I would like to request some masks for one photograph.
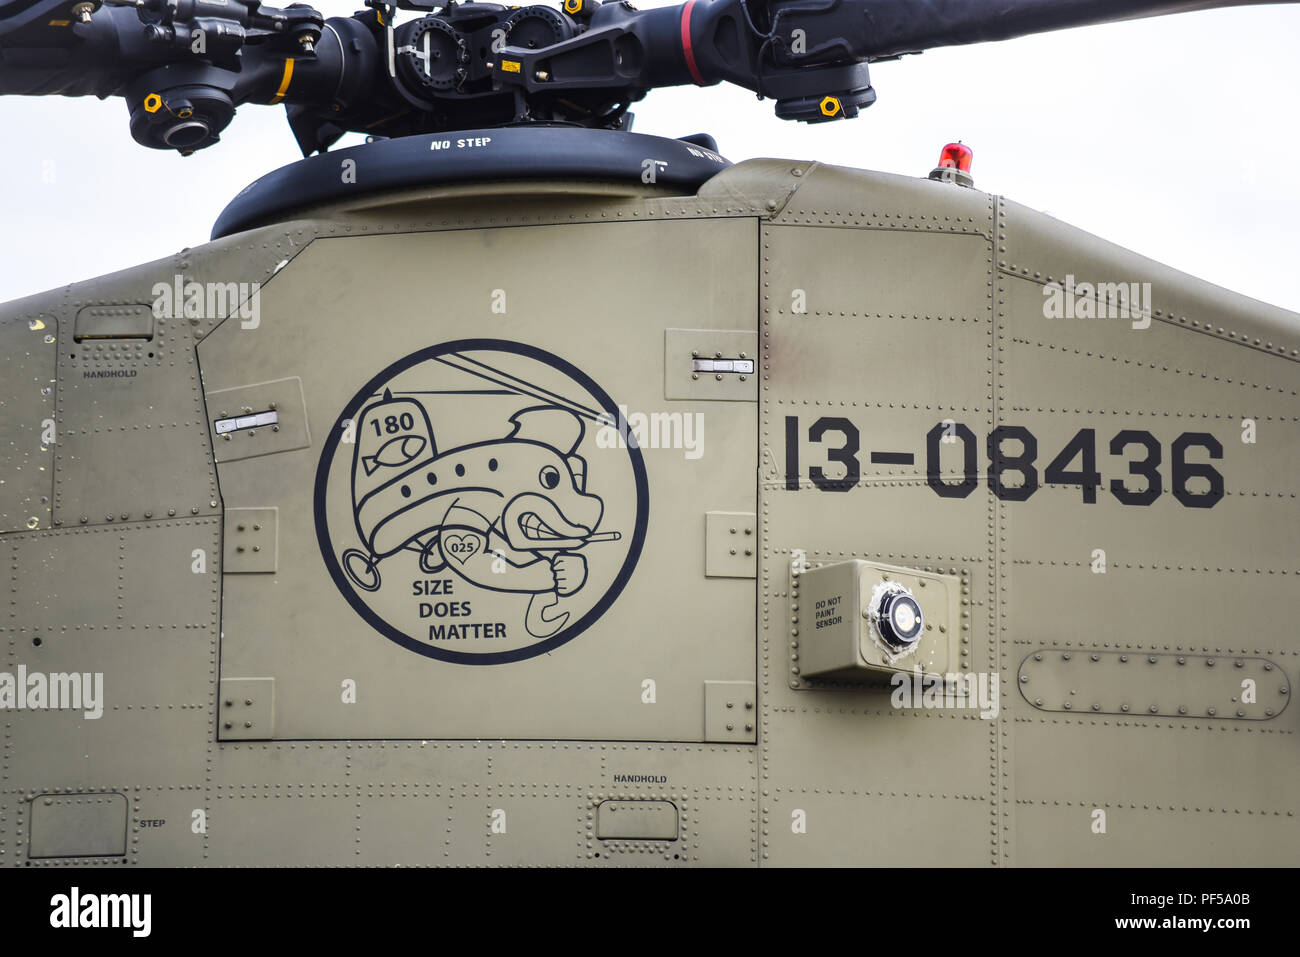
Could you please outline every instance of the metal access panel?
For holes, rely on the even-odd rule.
[[[78,339],[76,330],[92,328],[101,319],[79,313],[77,317],[60,317],[58,329],[57,373],[58,383],[57,441],[54,445],[53,523],[65,527],[114,522],[134,522],[214,514],[219,506],[211,445],[207,439],[202,389],[188,324],[174,318],[152,317],[152,338],[85,335]],[[106,316],[127,332],[140,316],[136,314]],[[130,313],[135,307],[123,306],[113,311]]]
[[[857,561],[876,567],[895,566],[936,627],[943,607],[960,622],[954,659],[941,669],[966,675],[992,671],[988,619],[970,616],[972,595],[982,602],[990,590],[987,567],[988,492],[980,487],[964,499],[943,499],[927,483],[929,434],[946,419],[983,428],[988,415],[989,212],[986,198],[961,189],[930,190],[927,184],[819,169],[774,226],[764,228],[763,364],[772,370],[762,382],[763,470],[759,520],[765,536],[759,570],[764,661],[759,694],[765,703],[760,807],[771,826],[760,853],[761,865],[940,863],[965,866],[996,862],[1000,845],[989,833],[998,826],[998,719],[975,707],[925,709],[920,692],[905,700],[887,677],[860,680],[808,676],[806,651],[816,641],[817,621],[835,621],[834,606],[805,591],[801,570]],[[940,444],[937,470],[949,481],[962,447]],[[819,228],[830,216],[854,220],[856,228]],[[858,622],[871,589],[851,609]],[[898,225],[899,209],[916,216],[909,226]],[[828,270],[825,263],[846,261],[855,268]],[[931,587],[944,597],[931,606]]]
[[[30,802],[29,858],[67,858],[121,856],[126,855],[128,815],[128,802],[123,794],[111,792],[96,793],[40,794]]]
[[[606,800],[597,806],[597,837],[601,840],[650,840],[673,841],[679,837],[678,811],[675,805],[667,801]]]
[[[757,390],[750,374],[716,393],[682,394],[675,383],[692,375],[690,361],[667,370],[669,330],[689,361],[691,351],[754,356],[757,316],[756,220],[739,218],[482,229],[317,239],[261,290],[259,327],[226,322],[198,346],[210,418],[269,410],[265,395],[213,408],[212,399],[251,383],[300,382],[275,412],[300,414],[312,428],[281,446],[268,425],[216,444],[221,493],[228,516],[275,509],[275,559],[249,574],[235,562],[223,577],[221,679],[274,678],[273,727],[243,730],[278,739],[536,739],[705,741],[705,682],[755,680]],[[707,512],[745,517],[735,536],[745,573],[710,574]],[[556,282],[556,242],[577,258],[583,282]],[[257,456],[224,457],[222,447],[238,441],[260,444]],[[227,520],[227,555],[242,544]]]
[[[0,532],[50,527],[52,517],[51,498],[53,487],[53,445],[56,434],[55,374],[57,345],[57,324],[50,315],[14,313],[0,319],[0,379],[9,387],[0,403],[0,447],[5,450],[5,481],[0,486]]]

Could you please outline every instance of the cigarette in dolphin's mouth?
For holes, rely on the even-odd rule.
[[[555,540],[582,540],[586,542],[607,542],[621,540],[621,532],[613,531],[590,534],[583,534],[581,526],[574,526],[580,533],[572,535],[565,535],[557,532],[543,521],[536,513],[529,511],[520,516],[518,524],[528,539],[536,541]]]

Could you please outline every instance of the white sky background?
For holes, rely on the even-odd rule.
[[[810,126],[776,119],[771,102],[730,86],[658,90],[634,106],[636,132],[673,136],[710,131],[729,160],[771,155],[923,176],[933,167],[945,142],[961,139],[974,148],[976,187],[999,193],[1157,260],[1250,296],[1299,311],[1300,127],[1297,123],[1295,59],[1300,43],[1300,4],[1221,10],[1066,31],[1002,43],[927,52],[871,69],[880,101],[853,120]],[[0,302],[160,258],[204,242],[220,209],[249,181],[300,157],[280,107],[243,105],[218,145],[187,158],[138,146],[129,135],[125,103],[115,100],[0,97]],[[362,5],[348,0],[316,0],[326,16],[349,15]]]

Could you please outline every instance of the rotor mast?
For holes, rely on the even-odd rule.
[[[869,63],[938,47],[994,41],[1077,26],[1223,7],[1257,4],[1263,0],[695,0],[642,12],[623,0],[564,0],[562,9],[447,0],[366,0],[369,10],[328,20],[305,3],[276,8],[248,0],[0,0],[0,94],[122,96],[128,103],[132,136],[143,145],[187,153],[211,146],[242,104],[284,104],[303,154],[324,151],[348,130],[386,137],[532,124],[628,130],[627,107],[657,87],[729,82],[774,100],[778,117],[818,123],[855,116],[877,99],[868,72]],[[416,16],[397,25],[398,8]]]

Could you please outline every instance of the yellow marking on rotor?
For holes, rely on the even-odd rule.
[[[502,60],[501,65],[502,72],[521,73],[521,63],[518,61],[506,60]]]
[[[271,105],[281,101],[289,88],[293,73],[294,58],[286,58],[283,76],[279,87],[277,91],[270,101]]]
[[[72,22],[69,20],[63,19],[61,20],[50,20],[48,24],[50,26],[60,27],[64,27],[68,26]]]

